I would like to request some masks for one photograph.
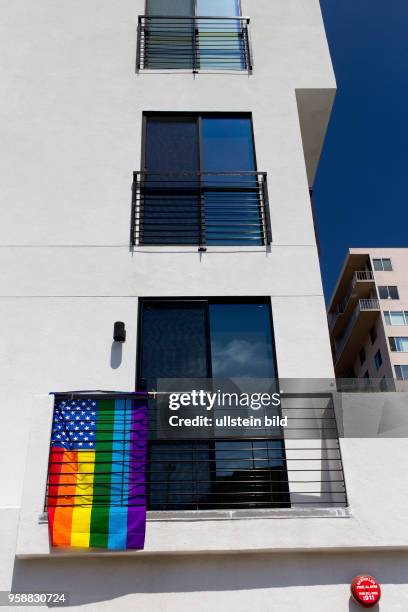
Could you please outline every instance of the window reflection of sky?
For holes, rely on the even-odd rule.
[[[214,378],[237,378],[241,377],[250,378],[275,378],[273,346],[269,308],[267,304],[210,304],[210,316],[212,367],[212,374]]]

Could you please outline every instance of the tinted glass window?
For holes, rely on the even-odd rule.
[[[376,259],[373,259],[374,270],[379,271],[392,271],[392,266],[391,259],[387,258],[380,258]]]
[[[388,326],[389,325],[406,325],[408,320],[407,314],[402,311],[385,311],[384,314],[385,320]]]
[[[198,244],[200,237],[200,204],[199,181],[197,174],[199,167],[198,125],[195,118],[175,118],[147,117],[146,124],[145,167],[148,172],[144,177],[142,185],[142,206],[143,214],[141,222],[143,244]]]
[[[229,377],[258,378],[276,378],[274,362],[272,332],[269,308],[267,304],[210,304],[210,318],[212,365],[213,377],[225,378]]]
[[[150,69],[192,69],[194,61],[194,21],[184,18],[193,16],[194,4],[192,0],[147,0],[147,14],[151,17],[157,16],[157,19],[152,18],[145,20],[144,33],[145,48],[143,53],[144,59],[144,67]],[[166,16],[179,16],[183,19],[162,19]]]
[[[204,172],[231,172],[239,174],[213,176],[204,174],[205,194],[206,241],[211,244],[260,245],[263,241],[259,194],[256,176],[247,173],[256,170],[251,118],[226,118],[204,117],[202,121],[202,166]],[[223,191],[216,190],[218,185],[222,186]],[[227,185],[229,191],[224,191]]]
[[[203,166],[204,171],[218,172],[229,171],[255,171],[255,160],[251,118],[226,118],[204,117],[202,121],[202,144]]]
[[[221,17],[217,21],[202,19],[198,21],[198,52],[200,68],[207,70],[215,69],[236,70],[241,70],[245,68],[245,56],[240,21],[222,19],[222,17],[232,17],[240,15],[240,9],[238,0],[197,0],[197,15],[207,17]]]
[[[147,380],[150,386],[156,388],[156,378],[199,378],[209,376],[209,366],[207,356],[205,308],[204,303],[186,302],[152,302],[142,304],[141,332],[142,336],[141,377]]]
[[[378,287],[379,293],[379,295],[381,299],[399,299],[399,294],[397,286],[380,286]]]
[[[391,312],[391,321],[393,325],[405,325],[405,321],[404,312],[400,311],[395,311],[397,312]]]
[[[240,16],[240,5],[239,0],[197,0],[197,15],[200,16]]]
[[[391,299],[399,299],[399,294],[397,286],[390,286],[388,287],[389,293],[389,295]]]
[[[198,130],[196,118],[174,118],[148,117],[146,123],[145,169],[158,172],[178,172],[198,171],[199,165]]]
[[[408,337],[397,337],[393,340],[395,340],[395,350],[399,352],[408,352]]]
[[[146,14],[154,16],[166,16],[170,15],[179,16],[193,16],[194,12],[193,11],[194,4],[193,0],[147,0],[146,9]]]
[[[408,365],[396,365],[395,368],[396,378],[399,380],[408,380]]]

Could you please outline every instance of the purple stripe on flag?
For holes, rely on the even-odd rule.
[[[146,516],[146,472],[148,441],[148,414],[147,399],[142,399],[132,400],[130,431],[128,489],[127,539],[126,546],[127,549],[143,549],[145,538]]]

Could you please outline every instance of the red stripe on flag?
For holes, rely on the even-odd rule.
[[[52,447],[51,450],[49,466],[48,511],[49,530],[51,545],[58,547],[69,547],[71,544],[71,533],[73,508],[75,504],[75,492],[77,483],[78,461],[78,452],[67,450],[61,447]]]

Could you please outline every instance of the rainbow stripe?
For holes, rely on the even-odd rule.
[[[56,399],[55,404],[49,466],[47,499],[50,541],[52,546],[68,548],[101,548],[115,550],[144,548],[146,513],[146,487],[145,480],[147,449],[147,405],[145,397],[137,399],[105,399],[78,395],[69,399]]]

